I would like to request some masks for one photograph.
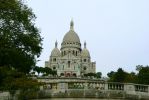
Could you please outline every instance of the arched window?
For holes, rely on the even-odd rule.
[[[66,54],[65,50],[64,52],[64,56]]]
[[[53,58],[53,62],[56,62],[56,58]]]
[[[63,71],[64,69],[64,64],[63,66]]]
[[[54,70],[57,68],[54,66],[53,69]]]
[[[70,49],[68,52],[69,53],[71,53]]]
[[[70,61],[68,61],[68,68],[70,68]]]
[[[76,73],[73,73],[73,77],[76,77]]]
[[[68,73],[67,72],[66,77],[70,77],[70,73]]]
[[[73,49],[73,55],[75,55],[75,51]]]
[[[64,76],[64,73],[61,73],[60,76]]]
[[[76,57],[77,55],[77,50],[76,52]]]
[[[63,53],[62,51],[62,55],[63,57]]]

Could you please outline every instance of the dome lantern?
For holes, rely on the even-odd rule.
[[[58,44],[57,40],[56,39],[55,46],[56,49]]]
[[[71,30],[75,29],[72,27],[74,27],[74,23],[73,20],[71,20],[70,25],[70,30]]]
[[[86,40],[84,43],[84,48],[86,48]]]

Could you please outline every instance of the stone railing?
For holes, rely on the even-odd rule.
[[[120,83],[109,83],[111,82],[105,84],[108,86],[108,90],[124,90],[124,84]]]
[[[57,87],[58,87],[60,90],[62,86],[65,89],[76,89],[74,88],[78,89],[76,88],[81,89],[90,89],[105,90],[118,90],[129,91],[144,92],[148,93],[149,91],[149,85],[138,84],[128,83],[111,82],[106,82],[101,80],[95,79],[89,79],[73,78],[38,78],[39,83],[40,82],[44,82],[48,84],[47,85],[51,87],[52,90],[52,86]]]
[[[145,85],[134,85],[135,89],[135,91],[142,92],[149,92],[149,86]]]
[[[72,93],[73,95],[73,93],[78,96],[80,95],[77,95],[77,91],[81,92],[79,93],[82,94],[84,95],[82,96],[86,96],[90,94],[91,97],[95,97],[93,96],[99,97],[104,95],[105,99],[107,97],[122,97],[120,98],[133,97],[135,99],[146,98],[148,98],[144,100],[149,100],[149,85],[138,84],[128,83],[111,82],[107,82],[95,79],[90,79],[72,78],[49,78],[51,79],[45,78],[40,78],[38,81],[47,83],[46,87],[47,86],[51,88],[40,88],[43,90],[49,90],[53,91],[54,95],[56,93],[64,93],[63,95],[67,96],[65,97],[70,96],[70,98]],[[87,91],[92,91],[91,93]],[[68,94],[65,92],[69,92]]]
[[[1,92],[0,90],[0,100],[9,100],[10,99],[10,95],[9,92]]]

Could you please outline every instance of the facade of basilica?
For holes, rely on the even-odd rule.
[[[65,35],[61,44],[61,48],[59,50],[57,46],[58,44],[56,40],[55,44],[55,48],[52,51],[50,56],[49,61],[45,61],[45,67],[48,67],[52,69],[57,71],[57,75],[60,77],[80,77],[84,75],[84,74],[91,73],[95,73],[96,71],[96,64],[95,62],[91,62],[91,59],[90,54],[86,46],[86,42],[85,41],[84,46],[83,50],[81,47],[81,43],[79,37],[75,31],[74,30],[74,24],[72,20],[70,24],[70,29]]]

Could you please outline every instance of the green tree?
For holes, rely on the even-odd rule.
[[[52,73],[50,73],[54,76],[58,75],[57,74],[57,71],[56,70],[52,70]]]
[[[137,71],[139,71],[145,66],[141,65],[137,65],[136,68]]]
[[[55,70],[50,69],[52,68],[44,67],[40,67],[36,66],[33,68],[33,72],[34,71],[38,73],[38,77],[40,73],[44,76],[50,75],[49,74],[54,76],[57,75],[57,71]]]
[[[125,82],[126,75],[126,71],[125,73],[122,68],[119,68],[117,71],[117,73],[115,73],[113,81],[118,82]]]
[[[52,74],[52,69],[47,67],[46,67],[43,69],[45,74],[46,75]]]
[[[33,70],[38,73],[38,77],[40,73],[44,72],[43,71],[42,67],[41,67],[35,66],[33,69]]]
[[[34,79],[33,81],[33,79],[29,77],[25,74],[14,69],[12,70],[11,68],[5,67],[4,68],[2,67],[1,66],[0,71],[2,73],[0,73],[3,77],[3,79],[2,77],[3,81],[1,81],[0,90],[4,91],[6,90],[10,92],[12,99],[14,95],[16,91],[16,90],[20,90],[21,92],[20,96],[21,95],[24,93],[28,92],[28,94],[32,93],[29,91],[38,91],[40,85],[42,85],[41,83],[37,82],[38,81]],[[28,96],[27,94],[26,97]],[[18,99],[21,100],[23,99]],[[25,95],[24,96],[25,98]]]
[[[14,94],[16,90],[24,91],[28,90],[37,89],[39,85],[38,84],[37,80],[34,80],[28,77],[28,74],[33,67],[37,63],[36,58],[38,58],[41,52],[42,48],[42,39],[40,35],[40,33],[34,22],[36,18],[31,8],[30,8],[26,5],[24,3],[25,0],[0,0],[0,90],[9,90],[12,95]]]
[[[149,66],[143,66],[139,71],[138,75],[137,76],[137,83],[142,84],[149,84]]]
[[[113,82],[117,82],[130,83],[136,83],[137,77],[137,75],[133,72],[130,73],[126,72],[121,68],[120,67],[117,71],[117,72],[112,71],[107,74],[108,78],[109,76],[109,81]]]
[[[109,80],[109,81],[116,82],[127,82],[126,78],[127,78],[128,73],[126,72],[121,68],[120,68],[116,71],[118,72],[111,71],[111,72],[107,74],[110,79]]]
[[[102,74],[101,72],[97,72],[96,75],[97,78],[101,78]]]
[[[95,74],[97,73],[88,73],[83,75],[86,77],[90,77],[90,78],[98,76]]]
[[[113,71],[110,72],[106,75],[110,78],[112,78],[114,76],[115,72]]]
[[[127,73],[126,75],[125,82],[130,83],[136,83],[137,81],[137,77],[136,73],[132,72],[131,73]]]
[[[0,67],[10,67],[15,69],[21,72],[28,73],[32,68],[32,66],[35,66],[37,56],[38,58],[40,54],[40,53],[42,49],[42,42],[41,44],[42,39],[39,33],[40,33],[34,22],[36,17],[32,11],[33,10],[23,3],[23,0],[0,0]]]

